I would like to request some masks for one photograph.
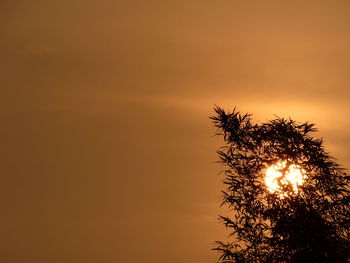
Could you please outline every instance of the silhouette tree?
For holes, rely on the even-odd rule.
[[[227,168],[223,172],[225,176],[224,183],[227,187],[223,192],[223,201],[221,205],[227,205],[232,212],[230,217],[220,216],[221,220],[226,227],[230,229],[230,239],[226,242],[217,241],[217,247],[213,249],[220,252],[220,262],[267,262],[271,263],[278,262],[318,263],[325,262],[347,262],[349,257],[350,239],[350,210],[349,206],[350,198],[349,184],[350,178],[329,154],[325,151],[322,139],[314,139],[310,134],[316,131],[314,124],[304,123],[300,124],[290,119],[277,118],[262,124],[252,124],[251,114],[242,114],[235,109],[231,112],[226,112],[216,105],[215,109],[215,116],[210,117],[217,129],[217,135],[223,136],[225,144],[218,152],[220,160]],[[276,182],[278,186],[275,191],[268,190],[264,181],[266,169],[279,162],[285,165],[278,170],[282,175]],[[284,179],[291,166],[301,167],[305,182],[295,191],[291,183]]]

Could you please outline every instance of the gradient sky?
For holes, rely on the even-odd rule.
[[[214,103],[230,110],[236,105],[241,111],[253,113],[256,121],[265,121],[277,115],[303,121],[315,122],[320,130],[316,136],[324,137],[327,148],[344,167],[350,167],[350,106],[350,1],[294,1],[178,0],[174,1],[114,0],[2,0],[0,4],[0,81],[1,147],[0,170],[0,261],[8,263],[120,263],[213,263],[218,255],[211,250],[214,240],[224,240],[228,233],[216,220],[219,213],[221,178],[218,173],[223,167],[214,163],[217,159],[215,151],[223,143],[222,138],[212,136],[215,131],[209,119]]]

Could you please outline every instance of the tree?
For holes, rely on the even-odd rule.
[[[310,135],[316,131],[314,124],[306,123],[298,123],[291,119],[276,118],[263,124],[253,124],[250,114],[242,114],[235,109],[231,112],[227,112],[219,107],[215,107],[215,116],[210,117],[217,129],[217,135],[223,136],[225,144],[218,152],[220,160],[227,168],[223,171],[226,188],[223,192],[222,205],[226,205],[232,212],[232,216],[220,216],[221,221],[230,231],[230,241],[226,242],[217,241],[217,247],[213,249],[220,252],[220,262],[267,262],[271,263],[278,262],[318,263],[325,262],[345,262],[349,259],[350,239],[350,195],[349,184],[350,178],[345,171],[324,148],[322,139],[315,139]],[[280,163],[279,169],[280,177],[275,180],[277,186],[274,190],[268,189],[264,180],[266,169]],[[303,175],[303,183],[296,188],[285,178],[292,167],[299,167]]]

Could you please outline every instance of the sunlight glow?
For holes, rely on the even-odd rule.
[[[281,185],[286,185],[291,184],[294,193],[298,193],[298,187],[303,184],[305,176],[304,176],[303,171],[299,166],[292,164],[284,171],[286,167],[286,161],[282,162],[279,162],[276,164],[269,167],[266,172],[265,179],[265,183],[268,189],[272,193],[281,192],[280,197],[282,198],[287,196],[288,194],[282,192]]]

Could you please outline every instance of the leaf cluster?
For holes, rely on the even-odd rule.
[[[223,204],[233,211],[232,216],[220,216],[220,220],[230,231],[230,236],[233,241],[226,243],[218,241],[215,250],[220,251],[220,262],[345,262],[349,254],[350,230],[350,210],[349,205],[350,197],[349,184],[350,178],[345,171],[325,149],[322,139],[314,139],[312,135],[316,130],[313,123],[298,123],[291,119],[277,118],[261,124],[253,123],[250,114],[242,114],[235,109],[231,112],[227,112],[219,107],[214,107],[215,113],[211,118],[217,130],[217,135],[223,136],[225,143],[218,151],[220,162],[226,166],[224,183]],[[284,198],[280,198],[278,191],[272,193],[267,190],[264,181],[264,173],[268,167],[282,161],[286,161],[286,168],[281,173],[285,173],[292,164],[301,167],[305,176],[305,181],[296,194],[290,184],[280,184],[280,191],[286,194]]]

